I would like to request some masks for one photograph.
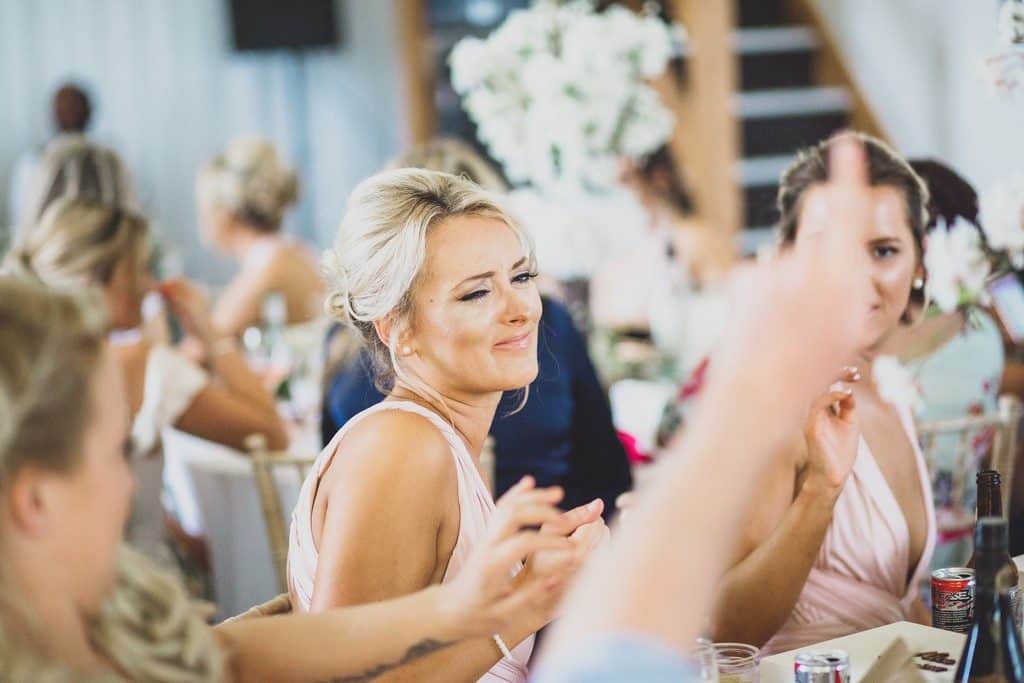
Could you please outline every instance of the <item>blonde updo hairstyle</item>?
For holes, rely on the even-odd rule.
[[[446,173],[466,178],[489,192],[504,193],[508,188],[499,172],[469,145],[455,138],[435,138],[424,143],[413,146],[391,160],[387,165],[388,169],[415,168]],[[363,345],[359,334],[334,334],[331,339],[327,350],[325,379],[330,379],[341,369],[358,360]]]
[[[231,141],[226,148],[200,171],[197,183],[197,190],[201,203],[224,208],[257,232],[271,233],[279,230],[286,210],[298,200],[298,177],[294,170],[284,164],[273,145],[269,141],[259,138],[243,137]]]
[[[405,368],[396,353],[399,336],[412,324],[413,294],[424,267],[427,239],[432,229],[443,221],[460,216],[471,216],[498,220],[507,225],[517,236],[531,268],[535,268],[534,248],[528,233],[515,222],[495,197],[468,179],[442,172],[405,168],[384,171],[360,183],[349,197],[347,211],[340,227],[334,248],[325,254],[325,269],[329,285],[326,308],[332,317],[355,328],[372,355],[377,389],[387,394],[397,381],[415,393],[446,405],[437,391]],[[373,322],[388,318],[392,320],[390,339],[384,340],[378,336]]]
[[[105,331],[102,307],[88,289],[64,290],[46,288],[37,282],[9,276],[0,277],[0,497],[21,468],[31,466],[71,474],[81,464],[80,445],[93,413],[91,383],[103,352]],[[93,645],[132,680],[202,682],[221,680],[225,664],[201,612],[193,605],[177,582],[125,547],[118,558],[116,587],[97,615],[92,616],[89,626]],[[114,677],[75,675],[51,654],[44,627],[24,605],[23,594],[12,584],[6,566],[0,557],[0,680],[44,682],[78,680],[110,680]]]
[[[113,150],[95,144],[82,136],[75,135],[57,139],[47,147],[33,174],[25,207],[19,219],[22,225],[19,232],[24,232],[37,223],[52,204],[63,198],[84,198],[100,204],[136,211],[138,208],[129,172],[121,159]]]
[[[138,214],[84,198],[66,197],[57,200],[48,207],[37,224],[25,232],[6,257],[4,264],[6,273],[32,276],[50,285],[71,286],[85,284],[103,285],[109,283],[116,269],[126,258],[131,259],[140,270],[146,266],[151,252],[147,221]]]

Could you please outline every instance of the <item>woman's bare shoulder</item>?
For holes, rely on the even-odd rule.
[[[341,478],[357,477],[371,481],[388,481],[392,483],[402,480],[411,484],[428,485],[440,483],[449,476],[453,468],[451,447],[436,425],[424,416],[405,410],[394,409],[379,411],[361,418],[348,431],[337,446],[338,450],[329,473]]]

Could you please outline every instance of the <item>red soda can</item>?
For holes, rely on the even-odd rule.
[[[975,574],[973,569],[958,567],[935,570],[931,579],[932,610],[934,627],[961,633],[967,633],[973,623],[975,594]]]

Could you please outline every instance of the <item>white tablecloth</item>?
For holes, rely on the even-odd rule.
[[[163,435],[165,461],[164,482],[185,530],[192,534],[205,536],[209,547],[218,614],[222,618],[234,615],[279,593],[270,554],[265,525],[249,459],[244,455],[228,448],[170,428]],[[301,485],[297,471],[289,467],[275,472],[287,525]],[[293,448],[296,454],[315,454],[315,440],[303,439]]]

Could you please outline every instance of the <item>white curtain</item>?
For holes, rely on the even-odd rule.
[[[323,246],[329,243],[342,215],[347,194],[360,179],[378,169],[399,147],[393,3],[385,0],[338,0],[342,45],[330,51],[237,53],[232,50],[227,0],[0,0],[0,208],[6,217],[6,195],[13,165],[24,151],[43,144],[51,133],[49,102],[53,90],[68,78],[86,84],[94,102],[92,137],[119,150],[131,168],[143,203],[162,239],[181,255],[187,275],[221,283],[230,271],[227,262],[209,252],[197,239],[193,177],[200,165],[237,134],[258,134],[270,138],[301,172],[303,197],[286,228]]]

